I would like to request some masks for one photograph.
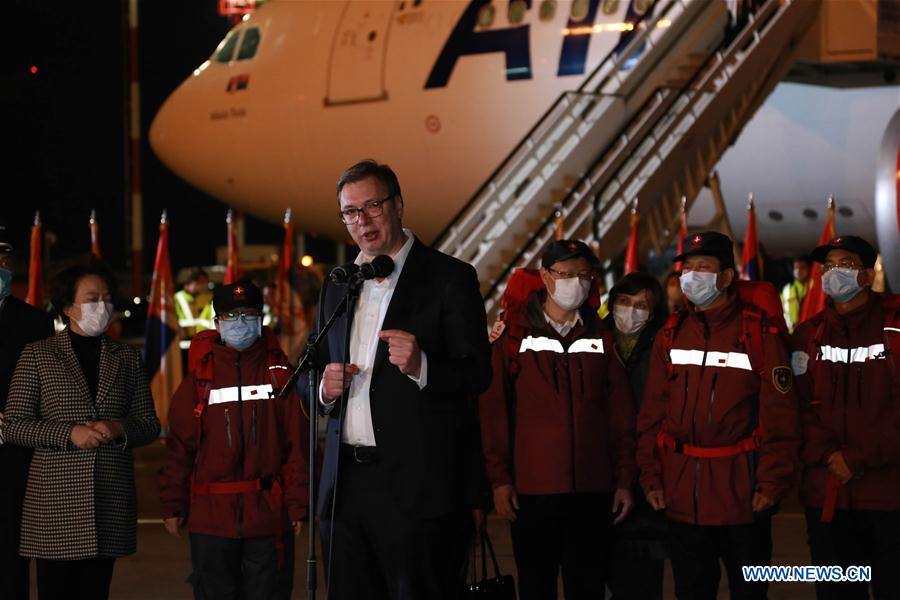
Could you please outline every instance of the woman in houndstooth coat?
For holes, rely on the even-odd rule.
[[[103,335],[111,320],[113,279],[107,270],[96,264],[66,268],[54,281],[53,302],[69,327],[53,337],[27,346],[22,352],[11,385],[2,432],[5,442],[35,448],[28,479],[21,529],[20,555],[36,558],[40,598],[70,597],[74,589],[84,598],[107,598],[115,558],[135,553],[137,516],[132,449],[155,440],[161,428],[153,407],[145,367],[137,350]]]

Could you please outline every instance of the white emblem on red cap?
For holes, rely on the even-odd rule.
[[[691,240],[692,247],[699,247],[702,241],[702,236],[698,234]]]
[[[842,239],[842,237],[837,237],[832,240],[832,244],[838,245],[841,243]]]
[[[240,286],[235,287],[233,294],[235,298],[236,297],[243,296],[245,292],[244,287]]]

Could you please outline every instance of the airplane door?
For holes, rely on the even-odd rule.
[[[330,105],[387,100],[388,95],[385,86],[385,65],[387,42],[396,2],[392,0],[369,0],[361,1],[347,0],[333,43],[330,57],[328,86],[325,104]]]

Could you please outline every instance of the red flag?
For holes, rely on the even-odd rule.
[[[279,341],[289,360],[293,361],[298,358],[307,332],[306,320],[300,295],[292,285],[292,279],[296,279],[293,226],[291,220],[291,209],[287,209],[284,218],[284,240],[280,259],[275,291],[275,297],[273,312],[278,324]]]
[[[92,209],[89,221],[91,236],[91,250],[93,255],[98,258],[101,258],[99,239],[99,225],[96,216],[96,211]]]
[[[683,254],[684,250],[684,243],[688,233],[686,207],[686,197],[682,195],[682,204],[680,218],[680,229],[679,240],[678,242],[676,256]],[[674,271],[681,272],[682,268],[682,263],[679,261],[675,263]]]
[[[758,245],[757,224],[752,194],[750,194],[748,204],[748,223],[745,235],[741,268],[740,279],[750,281],[757,281],[762,279],[763,275],[763,271],[759,253]]]
[[[228,285],[235,282],[240,278],[239,261],[239,253],[236,228],[233,217],[233,211],[229,209],[226,217],[228,241],[227,262],[226,272],[224,280],[224,284]]]
[[[635,198],[631,213],[631,227],[630,236],[625,259],[625,268],[624,272],[626,275],[638,269],[639,242],[638,241],[638,226],[639,218],[637,208],[637,201]]]
[[[42,226],[39,211],[36,211],[31,234],[29,276],[29,284],[26,302],[36,308],[44,309],[43,294],[42,259]]]
[[[182,379],[182,360],[179,348],[180,335],[174,299],[175,288],[169,258],[166,212],[163,211],[160,226],[160,233],[152,280],[145,338],[144,357],[151,383],[150,385],[156,411],[165,432],[166,431],[170,401]]]
[[[813,261],[807,292],[802,305],[800,317],[800,323],[814,316],[824,309],[826,296],[823,291],[821,282],[822,276],[820,270],[820,263]],[[829,198],[828,203],[826,222],[818,244],[823,245],[827,243],[832,239],[837,236],[836,232],[834,216],[835,211],[833,198]]]

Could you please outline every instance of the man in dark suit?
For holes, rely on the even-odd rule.
[[[12,600],[27,599],[29,594],[28,560],[20,557],[18,551],[20,521],[28,470],[32,451],[25,448],[0,443],[0,598]],[[10,384],[20,353],[26,344],[51,336],[54,331],[52,318],[48,313],[34,308],[11,295],[13,248],[4,225],[0,224],[0,415],[4,411]]]
[[[361,251],[356,264],[368,262],[378,255],[392,256],[395,268],[389,276],[364,282],[354,310],[349,336],[349,361],[345,361],[346,316],[340,318],[327,337],[320,397],[323,411],[329,416],[318,506],[331,600],[423,600],[452,598],[459,567],[453,532],[465,507],[464,489],[471,480],[468,398],[486,388],[490,380],[490,353],[483,302],[473,267],[423,245],[402,224],[404,205],[396,175],[385,165],[366,160],[347,169],[338,180],[337,191],[341,219]],[[319,313],[320,327],[343,298],[347,285],[328,284]],[[300,380],[301,391],[306,394],[307,383]]]

